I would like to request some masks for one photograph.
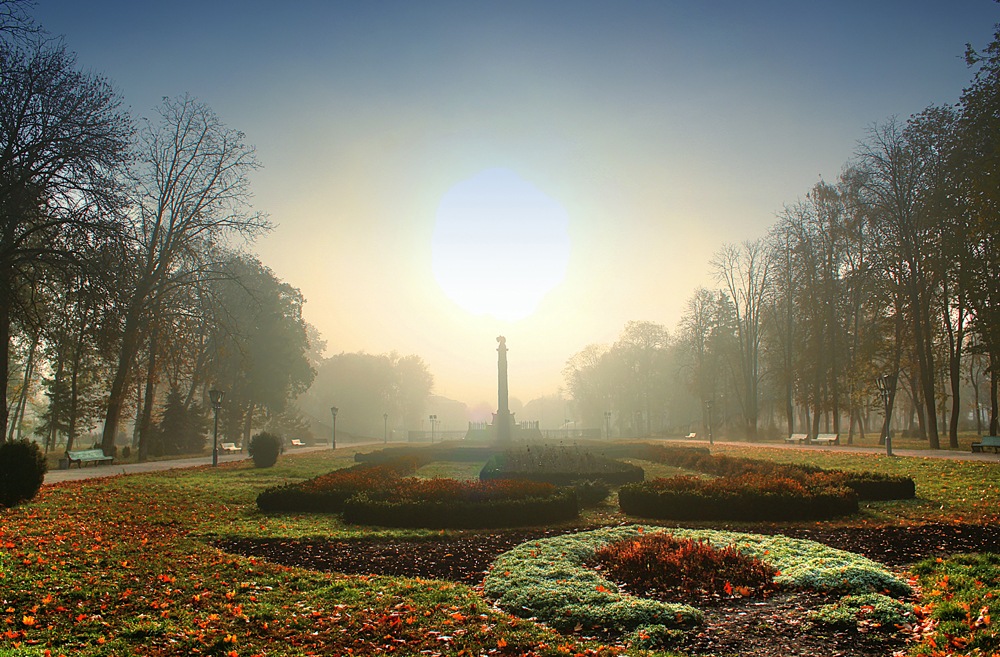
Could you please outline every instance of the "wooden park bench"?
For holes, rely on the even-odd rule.
[[[785,442],[791,444],[805,444],[808,440],[808,434],[792,434],[787,438],[786,437]]]
[[[302,440],[298,439],[292,439],[290,442],[292,446],[297,447],[302,447],[306,446],[304,442]]]
[[[832,445],[836,444],[839,445],[839,434],[818,434],[811,442],[814,444],[819,444]]]
[[[980,438],[980,442],[974,443],[971,446],[972,452],[983,452],[985,448],[992,448],[995,453],[1000,453],[1000,436],[984,436]]]
[[[82,469],[82,465],[87,462],[94,462],[95,466],[105,462],[112,463],[115,457],[111,456],[106,456],[102,449],[90,449],[88,450],[82,450],[66,451],[66,457],[70,465],[76,461]]]
[[[225,452],[239,452],[240,448],[234,443],[230,442],[226,442],[221,444],[221,449]]]
[[[685,439],[695,439],[697,436],[696,432],[691,432],[685,436]]]

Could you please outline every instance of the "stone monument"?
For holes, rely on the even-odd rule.
[[[508,444],[511,439],[511,428],[512,420],[509,408],[509,403],[506,338],[500,335],[497,339],[498,345],[498,410],[494,417],[494,425],[497,444]]]

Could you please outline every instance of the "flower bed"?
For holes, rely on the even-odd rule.
[[[860,500],[872,501],[882,500],[911,499],[915,497],[915,485],[912,478],[871,472],[851,472],[836,470],[824,470],[806,465],[782,464],[768,461],[710,454],[704,449],[675,447],[659,445],[638,444],[624,447],[622,453],[637,458],[722,477],[735,477],[752,474],[794,480],[815,488],[830,486],[838,487],[845,486],[854,490]]]
[[[852,595],[876,592],[900,597],[911,593],[908,585],[887,571],[883,566],[861,556],[805,540],[708,530],[666,530],[632,525],[590,531],[527,542],[501,555],[493,564],[484,581],[484,594],[509,613],[523,617],[534,617],[562,631],[604,629],[637,640],[641,637],[664,636],[668,629],[689,628],[701,623],[702,613],[691,605],[659,602],[622,593],[618,586],[587,566],[601,547],[659,531],[667,531],[676,537],[707,541],[719,548],[734,546],[743,553],[771,565],[779,573],[773,580],[779,587],[808,589]]]
[[[597,481],[612,485],[643,481],[645,472],[637,466],[594,454],[590,451],[574,447],[538,445],[528,445],[518,450],[509,450],[503,454],[494,455],[483,468],[480,474],[480,480],[513,479],[540,481],[564,486],[583,481]]]
[[[425,463],[426,459],[410,456],[375,464],[364,463],[328,473],[304,482],[269,488],[258,495],[257,505],[264,512],[309,512],[342,513],[348,523],[400,527],[459,528],[500,528],[552,523],[576,518],[579,514],[576,493],[570,490],[561,491],[551,484],[523,481],[467,482],[441,478],[429,479],[403,478]]]
[[[348,500],[344,506],[344,520],[349,523],[399,527],[462,528],[495,528],[552,523],[576,518],[579,512],[575,492],[568,490],[558,490],[554,485],[536,482],[503,480],[480,482],[470,482],[451,479],[401,479],[382,489],[362,492]]]
[[[807,486],[793,479],[754,474],[706,480],[693,477],[676,477],[623,486],[619,492],[619,502],[622,512],[641,517],[676,520],[801,520],[830,518],[853,514],[858,511],[857,495],[849,488],[828,486],[820,487]]]
[[[303,482],[268,488],[259,494],[256,501],[259,509],[265,512],[304,512],[341,513],[345,501],[361,491],[385,488],[405,475],[411,474],[428,461],[423,457],[407,456],[373,465],[361,464],[327,473]]]

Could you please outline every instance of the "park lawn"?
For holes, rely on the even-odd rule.
[[[151,474],[46,486],[35,502],[0,513],[0,657],[44,655],[163,655],[200,654],[225,656],[335,654],[462,654],[528,655],[615,654],[622,649],[560,635],[543,627],[496,612],[472,588],[452,583],[399,578],[348,576],[285,567],[221,552],[210,544],[213,538],[228,536],[378,538],[384,536],[419,538],[442,534],[426,530],[378,530],[346,526],[336,516],[259,514],[253,502],[258,492],[274,484],[301,480],[353,463],[353,451],[284,455],[275,468],[260,470],[245,462]],[[1000,465],[923,459],[888,459],[831,452],[783,450],[744,446],[723,448],[730,454],[859,470],[882,469],[915,477],[919,501],[872,503],[862,516],[841,522],[889,524],[939,521],[995,522],[1000,495],[994,482]],[[581,518],[579,526],[621,523],[627,519],[605,505]],[[992,588],[982,594],[998,595]]]
[[[226,534],[236,517],[248,515],[254,492],[275,480],[275,472],[235,464],[212,471],[208,468],[46,486],[33,503],[3,512],[0,547],[0,655],[219,655],[232,656],[258,655],[459,653],[508,655],[611,654],[618,650],[567,638],[545,628],[494,611],[469,587],[447,582],[381,577],[345,576],[280,566],[220,552],[203,537]],[[301,464],[302,472],[312,472],[314,464]]]

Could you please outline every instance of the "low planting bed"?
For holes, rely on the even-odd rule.
[[[401,479],[384,489],[361,492],[347,500],[344,505],[344,520],[348,523],[397,527],[458,528],[501,528],[556,523],[578,517],[577,497],[572,490],[560,490],[550,484],[526,481],[500,481],[471,482],[448,479],[411,479]]]
[[[633,596],[594,567],[600,552],[610,546],[618,546],[618,552],[659,532],[669,532],[675,539],[705,542],[719,550],[736,551],[776,573],[768,586],[756,587],[761,594],[771,585],[781,590],[816,592],[836,596],[875,596],[865,600],[908,610],[908,606],[898,599],[911,593],[909,586],[878,563],[861,556],[805,540],[710,530],[671,530],[633,525],[596,530],[526,542],[496,558],[484,582],[484,594],[509,613],[523,617],[534,617],[562,631],[606,632],[623,637],[640,646],[651,647],[677,641],[683,631],[700,625],[704,618],[703,611],[689,604]],[[752,587],[738,586],[727,581],[731,594],[754,593]],[[830,609],[826,609],[826,616],[841,618]],[[743,570],[759,568],[755,564]],[[851,605],[851,597],[842,604]]]
[[[850,488],[831,486],[809,486],[793,479],[747,474],[739,476],[705,480],[694,477],[674,477],[623,486],[619,492],[619,504],[623,513],[640,517],[675,520],[810,520],[831,518],[858,513],[857,495]]]
[[[480,474],[480,480],[515,479],[545,482],[562,486],[571,485],[582,481],[599,482],[615,486],[644,480],[644,472],[640,467],[595,454],[589,450],[576,447],[537,445],[529,445],[517,450],[509,450],[502,454],[496,454],[486,463]]]
[[[325,474],[303,482],[268,488],[257,496],[257,506],[263,512],[304,512],[343,513],[346,523],[398,527],[456,528],[502,528],[554,523],[576,518],[579,512],[576,493],[571,490],[560,490],[550,484],[526,481],[502,481],[469,482],[446,478],[420,479],[403,476],[413,473],[428,460],[417,456],[407,456],[375,464],[364,463]]]
[[[853,489],[861,501],[911,499],[915,498],[915,484],[912,478],[872,472],[853,472],[838,470],[826,470],[811,466],[775,463],[771,461],[734,457],[725,455],[713,455],[702,449],[643,444],[623,446],[622,453],[639,459],[652,461],[720,477],[735,477],[752,474],[794,480],[813,487],[844,486]]]

